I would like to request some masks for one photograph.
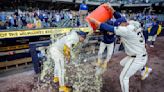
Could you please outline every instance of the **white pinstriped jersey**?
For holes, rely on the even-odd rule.
[[[130,56],[137,55],[142,55],[147,53],[146,50],[145,46],[145,42],[144,37],[141,31],[142,29],[140,27],[140,23],[135,21],[129,21],[129,25],[127,26],[120,26],[116,28],[115,29],[115,34],[121,36],[121,42],[123,43],[125,50],[125,52],[128,53],[126,54]]]
[[[65,44],[71,49],[73,48],[71,47],[79,42],[79,37],[77,33],[75,32],[77,31],[73,31],[67,34],[67,35],[56,41],[53,45],[54,46],[61,52],[63,53],[64,45]]]

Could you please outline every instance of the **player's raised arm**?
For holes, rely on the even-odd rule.
[[[100,27],[100,31],[101,29],[107,31],[105,32],[110,32],[114,33],[114,26],[110,25],[106,23],[101,23],[99,29]]]
[[[114,26],[110,25],[109,25],[106,23],[102,23],[98,21],[93,18],[89,18],[90,22],[94,23],[98,28],[98,29],[110,32],[114,32]]]

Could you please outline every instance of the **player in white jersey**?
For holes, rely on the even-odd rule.
[[[54,72],[54,80],[52,80],[56,83],[59,82],[59,87],[60,85],[59,90],[61,92],[69,92],[69,89],[65,86],[64,77],[64,71],[65,73],[64,64],[67,62],[69,62],[71,57],[72,51],[71,51],[73,46],[79,43],[79,42],[83,42],[86,37],[86,33],[82,31],[73,31],[71,32],[65,36],[58,40],[53,44],[51,45],[50,50],[51,57],[55,63]]]
[[[116,20],[115,24],[117,27],[112,26],[105,23],[101,23],[98,21],[92,18],[89,20],[93,23],[99,27],[99,29],[105,30],[110,34],[115,34],[121,37],[121,42],[122,42],[125,49],[125,53],[128,55],[122,60],[121,60],[120,64],[124,67],[120,75],[120,81],[122,92],[129,92],[129,78],[134,75],[137,71],[141,71],[142,80],[143,79],[145,79],[152,70],[151,68],[144,67],[146,64],[148,58],[147,51],[146,51],[144,38],[141,31],[140,24],[139,22],[135,21],[128,21],[128,23],[124,17],[121,17]],[[111,5],[110,8],[112,8]]]

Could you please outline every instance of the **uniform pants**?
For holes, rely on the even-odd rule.
[[[143,33],[146,43],[148,39],[148,30],[144,30]]]
[[[144,56],[138,56],[134,58],[133,58],[129,56],[126,57],[122,60],[121,60],[120,64],[124,67],[120,75],[120,81],[122,92],[129,92],[129,78],[134,75],[137,71],[141,70],[145,65],[147,61],[147,56],[143,57]]]
[[[148,41],[155,41],[157,36],[158,35],[153,35],[155,36],[148,36]]]
[[[100,42],[100,45],[98,55],[98,59],[101,60],[102,60],[102,55],[106,47],[107,49],[107,56],[105,60],[105,62],[109,62],[109,60],[110,60],[113,53],[114,47],[114,42],[110,44],[105,44],[104,42]]]
[[[114,49],[114,53],[118,52],[121,45],[122,44],[117,44],[115,43]]]
[[[65,71],[64,66],[64,60],[65,62],[64,55],[55,47],[51,47],[50,52],[51,53],[51,57],[53,60],[55,64],[54,71],[54,77],[59,77],[59,84],[60,86],[64,86],[65,85],[64,78]]]

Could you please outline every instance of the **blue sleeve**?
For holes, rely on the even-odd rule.
[[[115,18],[116,19],[121,18],[121,14],[118,12],[114,12],[113,15]]]
[[[106,24],[107,23],[101,23],[100,26],[100,31],[113,32],[114,34],[114,26]]]
[[[108,25],[113,25],[114,24],[113,21],[109,20],[106,22]]]

